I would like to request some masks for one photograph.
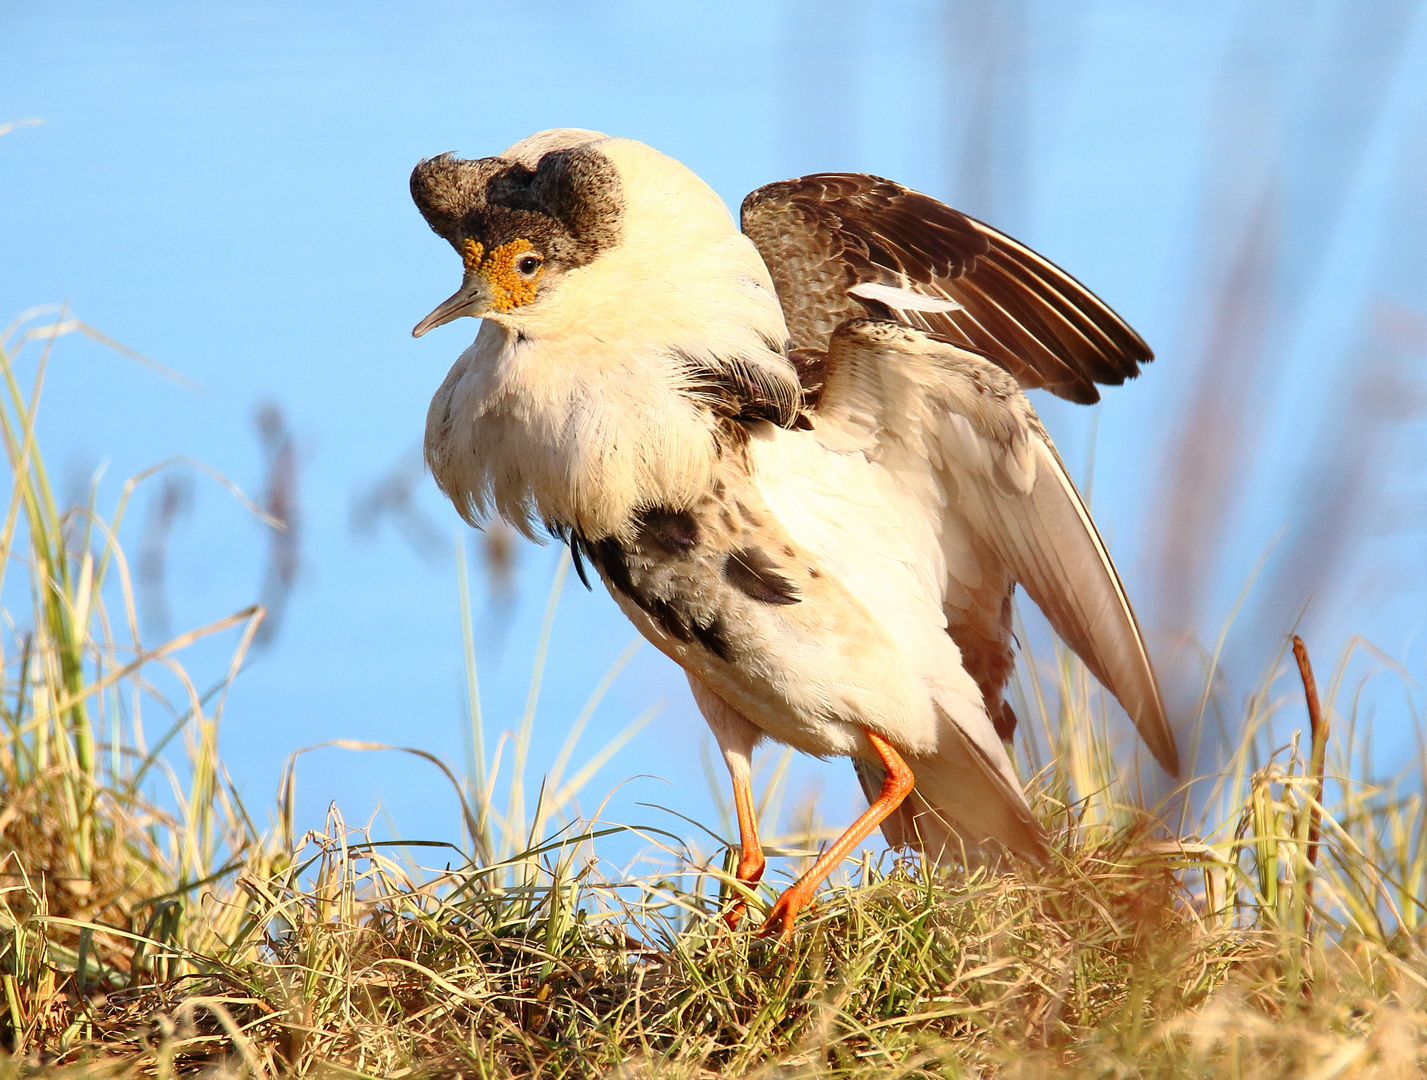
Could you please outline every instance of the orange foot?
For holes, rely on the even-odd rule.
[[[786,942],[790,937],[797,914],[811,901],[815,888],[815,884],[806,884],[802,881],[798,881],[784,891],[779,897],[762,926],[757,932],[757,936],[764,937],[777,933],[780,942]]]

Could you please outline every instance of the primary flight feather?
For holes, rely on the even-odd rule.
[[[852,757],[871,806],[776,904],[763,927],[784,934],[832,866],[879,825],[892,844],[916,846],[939,858],[1006,851],[1039,859],[1045,844],[1005,749],[1016,721],[1002,694],[1012,669],[1011,599],[1018,582],[1131,717],[1158,761],[1173,774],[1179,763],[1154,673],[1125,591],[1087,510],[1022,389],[1039,386],[1078,402],[1097,401],[1096,383],[1120,384],[1152,356],[1139,337],[1083,286],[1024,246],[932,199],[871,175],[826,173],[765,186],[744,200],[741,233],[717,195],[683,165],[635,141],[566,128],[533,135],[497,156],[469,161],[443,155],[418,164],[410,188],[423,217],[463,257],[463,286],[414,328],[416,336],[466,314],[484,322],[435,395],[427,418],[426,457],[439,486],[473,525],[497,513],[531,536],[542,530],[568,541],[583,579],[592,567],[642,634],[683,667],[732,775],[743,850],[737,876],[751,886],[764,869],[750,789],[750,752],[765,735],[814,755]]]

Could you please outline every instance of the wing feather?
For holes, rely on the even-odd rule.
[[[934,470],[949,509],[1040,607],[1055,630],[1124,707],[1157,760],[1170,774],[1178,775],[1178,756],[1152,665],[1126,591],[1088,511],[1025,395],[1003,370],[957,344],[889,321],[858,319],[840,326],[830,341],[825,385],[818,413],[821,421],[863,434],[870,454],[894,472]]]
[[[783,307],[795,350],[825,350],[837,325],[865,314],[894,319],[963,344],[1010,372],[1024,388],[1042,387],[1076,402],[1098,401],[1097,383],[1119,385],[1154,357],[1144,342],[1118,315],[1076,280],[1019,242],[937,201],[888,180],[864,174],[823,173],[763,186],[744,199],[741,217],[744,232],[753,240],[769,269]],[[956,302],[960,310],[932,313],[858,298],[849,291],[870,282]]]

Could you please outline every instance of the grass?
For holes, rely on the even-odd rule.
[[[0,1078],[27,1076],[690,1076],[1320,1077],[1419,1076],[1427,1064],[1427,848],[1424,844],[1424,755],[1391,783],[1374,783],[1344,661],[1328,680],[1316,739],[1274,733],[1303,726],[1304,691],[1287,658],[1233,717],[1224,766],[1160,808],[1173,830],[1140,809],[1100,696],[1073,658],[1023,658],[1023,753],[1036,807],[1057,840],[1048,868],[937,872],[915,859],[868,856],[825,889],[785,949],[721,927],[733,849],[702,853],[669,834],[574,817],[574,797],[616,746],[571,769],[573,743],[610,679],[598,686],[543,786],[524,781],[539,674],[515,733],[488,756],[466,617],[471,759],[464,779],[434,759],[462,795],[465,846],[380,843],[331,814],[322,829],[296,834],[290,769],[267,828],[258,828],[229,785],[217,749],[224,699],[263,613],[248,609],[154,647],[142,643],[125,555],[116,541],[133,482],[105,520],[96,505],[60,513],[34,435],[46,357],[57,333],[82,328],[65,321],[7,335],[0,418],[12,485],[0,534],[0,574],[27,578],[31,612],[6,611],[0,695]],[[202,635],[227,635],[235,649],[224,676],[202,689],[181,665],[183,649]],[[597,858],[602,837],[634,830],[651,854],[633,867],[611,868]],[[22,349],[40,349],[34,382],[22,388],[11,362]],[[1206,689],[1198,738],[1216,704]],[[769,904],[779,882],[769,882],[752,907]]]

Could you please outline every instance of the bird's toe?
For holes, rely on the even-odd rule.
[[[804,887],[800,882],[791,886],[781,894],[757,933],[759,937],[777,936],[781,942],[786,942],[790,936],[798,913],[812,898],[812,889]]]

